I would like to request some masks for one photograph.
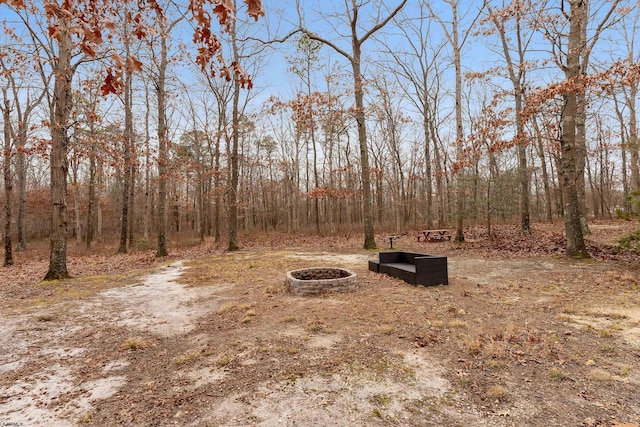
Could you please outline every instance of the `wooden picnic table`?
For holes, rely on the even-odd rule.
[[[418,241],[422,238],[424,238],[424,241],[438,241],[451,240],[452,236],[448,229],[437,229],[433,230],[424,230],[420,231],[417,237]]]

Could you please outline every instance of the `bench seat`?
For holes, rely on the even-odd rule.
[[[369,260],[369,269],[377,273],[382,273],[397,278],[401,279],[408,283],[415,285],[434,286],[432,285],[448,284],[447,258],[442,256],[405,252],[381,252],[379,255],[379,260]]]

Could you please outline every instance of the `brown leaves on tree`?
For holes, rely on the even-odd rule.
[[[130,55],[127,59],[127,63],[126,68],[129,72],[134,72],[141,71],[143,66],[142,62],[137,59],[134,55]]]
[[[13,7],[18,9],[22,9],[26,7],[26,5],[23,0],[0,0],[0,4],[5,4]]]
[[[232,1],[230,0],[220,0],[217,5],[213,8],[213,12],[217,15],[217,18],[220,24],[228,31],[233,13],[235,12]]]
[[[574,79],[564,80],[530,92],[528,96],[526,105],[522,114],[525,119],[537,113],[548,101],[570,92],[581,93],[585,92],[589,87],[604,93],[610,91],[613,87],[623,86],[640,81],[640,64],[636,63],[632,63],[625,60],[615,62],[608,68],[600,72],[589,75],[581,75]]]
[[[81,23],[84,39],[85,43],[92,43],[97,45],[103,43],[102,34],[100,28],[93,28],[89,27],[86,23]]]
[[[134,25],[134,28],[132,32],[133,35],[140,40],[145,39],[151,31],[150,27],[145,24],[142,18],[141,13],[138,13],[131,19]]]
[[[355,194],[355,192],[346,188],[338,188],[320,187],[312,189],[307,193],[308,197],[322,199],[322,198],[337,199],[343,200],[345,199],[352,198]]]
[[[234,19],[235,9],[231,0],[190,0],[188,8],[192,15],[195,25],[193,41],[198,47],[198,52],[195,63],[204,71],[211,75],[219,75],[230,81],[234,76],[243,88],[252,89],[252,83],[250,75],[235,62],[229,65],[225,64],[221,51],[222,46],[218,38],[211,30],[212,21],[211,16],[215,15],[224,32],[230,31],[232,19]],[[261,0],[245,0],[248,15],[257,19],[264,14]],[[211,13],[206,9],[211,6]]]
[[[104,81],[101,87],[101,93],[105,96],[109,94],[115,94],[120,93],[124,86],[123,77],[123,69],[109,67]]]
[[[263,9],[262,8],[262,1],[260,0],[244,0],[245,3],[247,7],[247,11],[248,15],[252,17],[257,21],[260,16],[264,16],[265,14]]]

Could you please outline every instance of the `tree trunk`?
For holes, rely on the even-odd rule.
[[[237,233],[238,221],[238,189],[239,175],[238,156],[239,142],[240,120],[239,113],[240,83],[237,75],[234,75],[233,97],[232,104],[232,132],[230,160],[230,177],[228,199],[229,208],[228,229],[228,251],[236,251],[240,249],[238,243]],[[239,64],[239,53],[237,43],[235,21],[232,25],[232,34],[231,32],[234,61]]]
[[[626,128],[626,121],[620,108],[615,92],[612,92],[615,109],[619,121],[620,129],[620,137],[621,141],[620,145],[621,153],[621,166],[623,190],[623,208],[625,213],[628,214],[631,212],[630,199],[630,190],[627,165],[628,142]],[[637,159],[636,161],[636,168],[637,166]],[[636,115],[633,111],[632,114]]]
[[[638,92],[636,83],[633,83],[630,87],[630,92],[626,100],[627,107],[629,108],[629,138],[628,145],[630,154],[631,166],[631,191],[635,191],[640,190],[640,146],[638,138],[637,120],[636,113],[636,100]]]
[[[67,189],[68,157],[67,159],[69,141],[67,131],[72,103],[72,81],[75,70],[71,67],[72,49],[72,39],[68,23],[61,21],[58,39],[58,55],[54,65],[54,73],[53,107],[51,113],[51,129],[52,143],[50,157],[51,210],[50,249],[49,269],[43,280],[65,279],[70,277],[67,268],[67,230],[68,218],[66,197]]]
[[[149,90],[147,85],[145,85],[145,165],[144,199],[143,226],[143,238],[145,242],[149,242],[149,233],[151,213],[150,205],[150,191],[151,187],[150,180],[151,170],[150,135],[150,113]]]
[[[585,174],[585,170],[587,159],[586,134],[585,121],[586,123],[586,95],[584,89],[576,94],[577,101],[576,126],[576,146],[577,150],[576,165],[576,171],[579,205],[580,219],[583,235],[590,234],[587,218],[586,187]],[[587,65],[583,63],[583,68]]]
[[[551,223],[553,222],[552,207],[552,200],[549,179],[542,135],[535,117],[533,119],[534,130],[536,134],[537,145],[536,146],[539,158],[540,158],[545,201],[545,215],[547,222]]]
[[[429,130],[428,118],[425,112],[423,119],[423,128],[425,141],[424,142],[425,166],[425,181],[426,203],[426,207],[427,213],[426,218],[427,228],[432,230],[433,226],[433,186],[432,175],[431,152],[431,136]]]
[[[127,253],[127,243],[129,227],[130,189],[132,178],[131,168],[132,170],[131,150],[133,142],[132,91],[132,74],[128,69],[125,73],[124,101],[125,123],[123,143],[123,164],[122,187],[121,223],[118,253]]]
[[[167,202],[168,142],[168,132],[166,120],[166,97],[165,86],[166,70],[168,63],[166,37],[161,37],[161,55],[156,83],[156,87],[158,115],[158,139],[159,143],[158,162],[158,172],[159,176],[158,181],[158,240],[156,253],[156,257],[163,257],[168,255],[167,242],[166,208]]]
[[[74,221],[74,232],[77,243],[81,242],[83,233],[82,232],[82,225],[80,211],[79,191],[78,174],[79,159],[74,158],[72,162],[72,193],[73,199]],[[74,157],[76,156],[75,149],[74,151]]]
[[[88,192],[88,200],[86,234],[86,244],[87,248],[90,248],[95,236],[95,232],[96,188],[96,148],[95,146],[96,142],[94,136],[95,134],[93,121],[89,123],[90,129],[91,145],[89,148],[89,169]]]
[[[27,172],[24,148],[27,138],[27,120],[25,114],[25,118],[20,125],[18,139],[16,166],[17,177],[18,181],[18,210],[17,223],[18,237],[17,250],[22,251],[26,250],[26,187]]]
[[[376,249],[373,221],[372,202],[367,137],[365,118],[363,81],[360,66],[361,54],[360,47],[354,38],[354,54],[352,64],[354,82],[356,118],[358,133],[358,139],[360,152],[361,168],[361,173],[363,196],[364,247],[366,249]]]
[[[451,2],[453,20],[452,23],[452,39],[454,54],[455,80],[455,112],[456,134],[456,151],[457,161],[460,162],[458,172],[458,177],[456,185],[456,229],[454,241],[459,242],[464,242],[465,238],[463,229],[464,225],[464,192],[462,178],[464,174],[463,160],[463,141],[464,135],[463,131],[462,110],[462,81],[461,58],[461,50],[459,40],[457,10],[457,3]]]
[[[221,143],[224,124],[222,117],[219,116],[219,120],[218,131],[215,139],[214,158],[214,187],[215,197],[214,216],[213,220],[214,226],[214,242],[219,243],[221,239],[221,216],[220,214],[222,201],[221,194],[221,173],[220,169]]]
[[[572,257],[583,258],[589,257],[586,249],[580,215],[580,207],[578,186],[580,182],[578,175],[579,142],[577,138],[578,101],[577,90],[573,88],[563,94],[564,104],[561,117],[562,123],[560,172],[562,184],[567,245],[567,255]],[[570,25],[567,52],[567,62],[565,73],[567,81],[571,83],[577,83],[581,73],[580,59],[581,55],[581,31],[586,15],[586,3],[582,0],[577,0],[571,3],[570,18]]]
[[[4,106],[2,110],[4,123],[4,161],[3,168],[5,196],[5,216],[4,239],[5,256],[4,259],[4,266],[10,266],[14,264],[12,248],[11,230],[11,226],[13,211],[13,181],[11,171],[11,159],[12,155],[11,144],[12,139],[11,120],[11,109],[10,102],[7,95],[7,89],[3,88],[4,102]]]
[[[437,211],[437,223],[439,228],[442,228],[446,226],[445,215],[445,191],[443,183],[443,177],[445,168],[443,156],[442,157],[438,141],[438,137],[434,118],[430,116],[429,125],[430,133],[433,144],[433,150],[435,166],[435,176]]]

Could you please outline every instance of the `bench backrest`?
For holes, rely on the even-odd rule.
[[[380,252],[379,255],[380,263],[404,263],[415,264],[415,259],[422,257],[433,257],[433,255],[424,254],[420,253],[406,252]]]

